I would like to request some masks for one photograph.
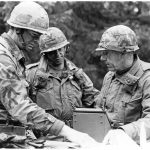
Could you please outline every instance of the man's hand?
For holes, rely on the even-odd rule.
[[[62,129],[62,130],[59,135],[66,137],[68,140],[77,144],[79,144],[79,146],[84,147],[88,147],[95,146],[99,143],[97,142],[93,139],[93,138],[88,135],[88,134],[77,131],[65,125],[64,126]]]
[[[103,143],[103,144],[108,145],[123,146],[123,147],[131,149],[132,146],[132,149],[137,149],[137,150],[141,148],[126,134],[122,129],[113,129],[115,130],[110,130],[104,138]]]

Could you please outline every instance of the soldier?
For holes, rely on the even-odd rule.
[[[65,57],[66,51],[68,51],[69,43],[66,38],[63,32],[59,29],[55,27],[50,27],[47,32],[40,37],[39,44],[41,51],[41,58],[39,63],[28,65],[27,76],[27,80],[29,81],[31,89],[30,90],[30,94],[37,104],[43,108],[49,113],[59,119],[63,121],[68,125],[72,127],[72,120],[73,110],[77,107],[94,107],[95,103],[95,99],[99,93],[99,91],[93,87],[93,84],[87,75],[83,71],[83,70],[77,67],[70,61]]]
[[[123,135],[123,130],[130,137],[137,142],[139,141],[139,135],[142,121],[144,122],[148,140],[150,137],[150,64],[145,62],[141,61],[138,56],[137,51],[139,49],[136,34],[129,27],[122,25],[118,25],[110,28],[105,31],[102,36],[99,44],[96,50],[101,56],[101,60],[105,62],[109,71],[104,78],[103,84],[100,95],[98,100],[97,105],[105,110],[107,114],[112,127],[114,130],[109,132],[105,139],[105,143],[114,141],[115,137]]]
[[[49,25],[49,20],[48,15],[44,9],[38,4],[34,2],[22,2],[14,8],[8,21],[7,22],[10,26],[9,32],[1,34],[0,41],[0,125],[0,129],[1,133],[0,138],[0,147],[12,147],[10,146],[18,147],[14,142],[23,142],[26,138],[24,134],[25,132],[25,127],[38,129],[46,133],[50,133],[56,135],[65,136],[69,140],[73,142],[77,143],[82,146],[83,143],[88,144],[88,142],[95,143],[95,141],[90,137],[87,134],[76,131],[72,129],[67,126],[61,121],[49,114],[45,113],[45,110],[41,108],[36,104],[28,97],[27,92],[28,84],[25,79],[25,59],[24,54],[27,50],[31,50],[37,43],[41,34],[42,34],[48,29]]]

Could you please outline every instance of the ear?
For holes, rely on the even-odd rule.
[[[70,53],[69,52],[70,44],[66,45],[66,54]]]

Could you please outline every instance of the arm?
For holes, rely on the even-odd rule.
[[[27,82],[23,79],[20,78],[17,73],[16,67],[13,62],[9,57],[5,55],[1,55],[0,64],[0,94],[1,98],[0,99],[5,108],[14,119],[18,120],[24,124],[34,127],[48,133],[48,132],[55,135],[58,135],[64,125],[64,123],[58,120],[49,114],[46,114],[44,110],[36,105],[36,104],[31,102],[30,98],[28,97],[26,87],[27,89]]]
[[[99,92],[95,87],[94,89],[93,84],[89,77],[84,73],[82,69],[78,69],[75,73],[75,76],[78,80],[80,86],[82,90],[83,95],[82,97],[82,101],[85,106],[89,107],[95,103],[95,100],[99,94]]]
[[[126,125],[122,126],[123,130],[133,139],[137,141],[139,141],[140,135],[141,124],[143,121],[145,126],[147,138],[148,140],[150,137],[150,71],[147,71],[143,78],[142,78],[141,82],[142,92],[143,92],[142,95],[142,103],[141,101],[142,109],[142,113],[141,118],[136,121]]]
[[[43,131],[43,132],[50,133],[54,135],[60,135],[65,137],[69,140],[78,144],[81,146],[86,146],[90,144],[97,144],[97,142],[92,138],[86,134],[75,130],[67,126],[61,121],[56,119],[56,118],[49,114],[45,113],[45,111],[30,100],[31,99],[27,96],[27,92],[25,84],[22,83],[26,81],[25,80],[21,80],[17,74],[17,71],[13,65],[13,63],[9,57],[5,56],[1,56],[0,63],[0,93],[1,99],[0,99],[2,103],[5,107],[6,109],[13,118],[18,120],[24,124],[34,127]]]
[[[96,146],[97,145],[99,144],[92,138],[88,135],[88,134],[77,131],[65,125],[62,129],[59,135],[64,136],[70,141],[71,141],[78,144],[82,147],[86,148],[90,148],[90,147],[92,148]]]

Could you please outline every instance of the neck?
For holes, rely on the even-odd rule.
[[[62,71],[64,68],[64,61],[63,63],[57,66],[55,66],[51,64],[49,64],[50,68],[51,68],[58,71]]]
[[[129,71],[133,65],[135,61],[135,59],[131,59],[133,60],[129,61],[129,63],[125,65],[127,66],[122,70],[120,70],[116,71],[116,74],[121,75]]]
[[[10,30],[6,33],[15,41],[16,39],[16,35],[14,31],[12,30]]]
[[[129,71],[132,66],[130,66],[130,67],[123,70],[116,71],[116,74],[121,75]]]

